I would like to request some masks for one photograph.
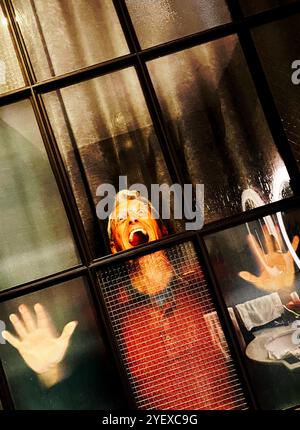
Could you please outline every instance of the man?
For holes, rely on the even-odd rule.
[[[200,268],[181,266],[176,273],[165,251],[157,251],[129,263],[130,286],[120,281],[114,313],[119,315],[119,327],[115,327],[122,348],[125,352],[125,360],[133,380],[133,385],[137,394],[139,406],[144,408],[167,409],[220,409],[233,408],[235,400],[234,385],[231,381],[226,360],[221,348],[216,347],[204,318],[206,306],[210,299],[207,293],[203,298],[202,284],[204,280]],[[123,190],[117,195],[114,208],[109,218],[108,231],[112,252],[124,251],[140,244],[159,239],[167,233],[151,204],[140,196],[138,192]]]
[[[224,338],[218,347],[204,319],[211,314],[212,307],[199,265],[191,267],[176,263],[180,267],[175,271],[165,251],[159,251],[130,262],[130,285],[114,285],[116,308],[120,311],[118,323],[114,317],[114,328],[118,334],[120,328],[121,349],[125,351],[125,357],[139,400],[139,406],[144,408],[169,409],[227,409],[235,407],[238,401],[235,395],[236,379],[231,378],[224,351],[227,346]],[[56,333],[49,316],[40,304],[35,304],[35,317],[24,304],[19,307],[20,317],[14,313],[10,317],[18,337],[4,330],[3,337],[17,349],[28,366],[38,375],[40,380],[45,387],[50,387],[59,383],[63,378],[63,360],[77,324],[76,320],[68,323],[59,337]],[[117,195],[114,209],[109,218],[108,233],[113,253],[131,248],[138,245],[162,238],[167,232],[151,204],[140,196],[138,192],[124,190]]]

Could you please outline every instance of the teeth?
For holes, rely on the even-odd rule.
[[[129,238],[130,242],[133,238],[133,235],[138,232],[142,232],[145,236],[147,234],[145,230],[140,228],[136,229],[135,229],[130,232]]]

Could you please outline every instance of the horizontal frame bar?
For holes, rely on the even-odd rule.
[[[250,29],[273,22],[277,20],[281,20],[300,12],[300,2],[277,7],[271,10],[263,11],[236,21],[231,22],[161,44],[133,53],[129,54],[84,68],[61,75],[56,76],[47,80],[38,82],[26,87],[17,89],[0,95],[0,105],[13,102],[13,95],[16,94],[16,100],[27,97],[29,88],[33,88],[36,93],[43,93],[51,91],[81,82],[90,79],[129,67],[134,66],[137,62],[136,56],[138,56],[144,61],[150,61],[162,56],[168,55],[224,37],[237,33],[241,29],[247,27]]]

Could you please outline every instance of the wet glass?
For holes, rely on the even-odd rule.
[[[297,2],[299,0],[239,0],[244,14],[248,15],[252,14],[271,9],[276,7],[281,6],[288,4]]]
[[[5,344],[1,345],[0,356],[7,379],[15,408],[23,410],[109,410],[119,408],[124,405],[121,388],[117,373],[102,337],[103,327],[99,333],[87,282],[82,277],[15,299],[0,303],[0,315],[6,326],[5,330],[9,333]]]
[[[300,13],[286,19],[277,21],[267,25],[258,27],[252,30],[255,43],[275,101],[281,117],[283,126],[285,130],[290,144],[299,165],[300,167],[300,123],[299,118],[300,82],[300,59],[299,55],[300,47],[300,37],[299,33],[300,19]]]
[[[226,340],[205,279],[192,242],[188,242],[123,263],[114,265],[99,271],[98,276],[101,289],[120,351],[138,407],[144,409],[190,410],[209,409],[239,409],[248,408]]]
[[[59,75],[117,57],[128,53],[128,48],[119,22],[111,0],[31,0],[13,0],[17,21],[20,27],[37,79],[44,80],[52,76]]]
[[[110,252],[107,234],[107,217],[101,220],[96,212],[98,205],[103,197],[97,193],[98,187],[105,184],[111,184],[116,192],[123,188],[127,188],[137,183],[145,185],[151,198],[151,184],[170,184],[171,181],[168,172],[134,68],[130,68],[68,87],[52,93],[45,94],[43,98],[55,136],[66,164],[77,202],[93,252],[97,256],[101,255],[106,245],[106,252]],[[180,228],[180,221],[165,220],[170,232]],[[126,176],[127,185],[120,185],[119,176]]]
[[[17,58],[13,43],[10,34],[8,26],[8,22],[3,13],[0,6],[0,94],[11,91],[24,86],[24,82]]]
[[[211,0],[208,2],[204,0],[126,0],[127,6],[142,48],[147,48],[151,46],[163,43],[230,22],[231,20],[230,14],[224,0]]]
[[[251,379],[251,384],[260,408],[269,410],[293,408],[300,403],[300,362],[298,352],[299,348],[300,290],[300,263],[299,254],[300,210],[292,210],[272,215],[210,235],[205,240],[210,257],[210,261],[229,312],[229,318],[236,333],[244,360]]]
[[[37,124],[29,101],[24,101],[0,108],[0,180],[1,184],[0,197],[0,218],[2,226],[0,236],[1,249],[0,254],[0,289],[27,282],[74,266],[79,263],[79,258],[73,239],[71,231],[55,180],[51,169]]]
[[[259,102],[242,52],[236,36],[231,36],[154,60],[147,64],[164,116],[169,135],[178,155],[186,183],[204,184],[205,222],[213,221],[248,209],[247,196],[257,193],[254,206],[259,206],[279,199],[277,192],[277,182],[289,179],[285,166],[276,149]]]

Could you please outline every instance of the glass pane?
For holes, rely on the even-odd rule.
[[[24,81],[21,73],[16,55],[11,37],[9,31],[8,27],[8,23],[0,7],[0,94],[19,88],[24,86]]]
[[[151,61],[148,66],[162,108],[172,141],[180,158],[186,183],[205,184],[205,222],[229,216],[246,209],[245,195],[254,190],[259,194],[260,204],[264,204],[278,199],[274,189],[278,177],[288,178],[288,174],[274,144],[268,128],[236,36],[231,36],[210,43]]]
[[[224,0],[211,0],[208,2],[204,0],[126,0],[127,6],[142,48],[145,48],[166,42],[214,27],[223,24],[228,23],[231,19],[228,9]]]
[[[208,285],[205,280],[192,243],[185,243],[134,260],[101,270],[98,275],[105,301],[117,340],[139,408],[146,409],[238,409],[247,407],[245,400],[219,319],[211,298]]]
[[[10,286],[30,281],[36,278],[45,276],[78,264],[79,260],[70,229],[56,183],[54,179],[29,100],[0,108],[0,181],[1,185],[0,198],[0,218],[2,227],[0,234],[1,251],[0,256],[0,290]]]
[[[37,0],[33,1],[23,0],[13,0],[17,20],[20,27],[38,80],[42,80],[117,57],[128,53],[128,49],[115,11],[111,0]]]
[[[88,287],[84,279],[80,278],[18,298],[0,304],[0,313],[6,325],[6,332],[1,334],[6,340],[6,344],[1,346],[1,358],[8,381],[16,409],[29,410],[37,410],[44,409],[48,410],[65,409],[70,410],[113,409],[121,407],[122,391],[113,365],[98,329],[88,291]]]
[[[79,208],[92,247],[96,255],[100,255],[104,247],[103,236],[101,239],[101,229],[107,240],[107,219],[97,219],[95,212],[101,199],[97,191],[99,185],[110,184],[114,186],[116,191],[128,187],[119,185],[119,175],[126,176],[129,187],[136,183],[145,185],[150,192],[151,184],[170,184],[170,179],[154,130],[135,71],[131,69],[126,69],[121,71],[65,88],[59,91],[47,94],[43,96],[46,108],[58,143],[65,160]],[[168,228],[170,232],[180,228],[180,224],[169,221]]]
[[[245,14],[248,15],[255,13],[256,13],[270,9],[298,1],[299,0],[239,0],[242,8]]]
[[[300,60],[299,56],[300,46],[299,25],[300,27],[300,15],[298,14],[288,19],[282,20],[254,29],[253,34],[257,49],[259,54],[281,117],[287,136],[300,167],[300,122],[299,118],[300,82],[300,61],[297,62],[296,67],[292,70],[292,65],[296,60]]]
[[[298,295],[300,291],[300,271],[299,248],[300,214],[299,209],[266,217],[209,236],[206,241],[211,261],[236,332],[260,407],[264,409],[283,409],[299,405],[300,401],[300,385],[299,334],[300,301]]]

